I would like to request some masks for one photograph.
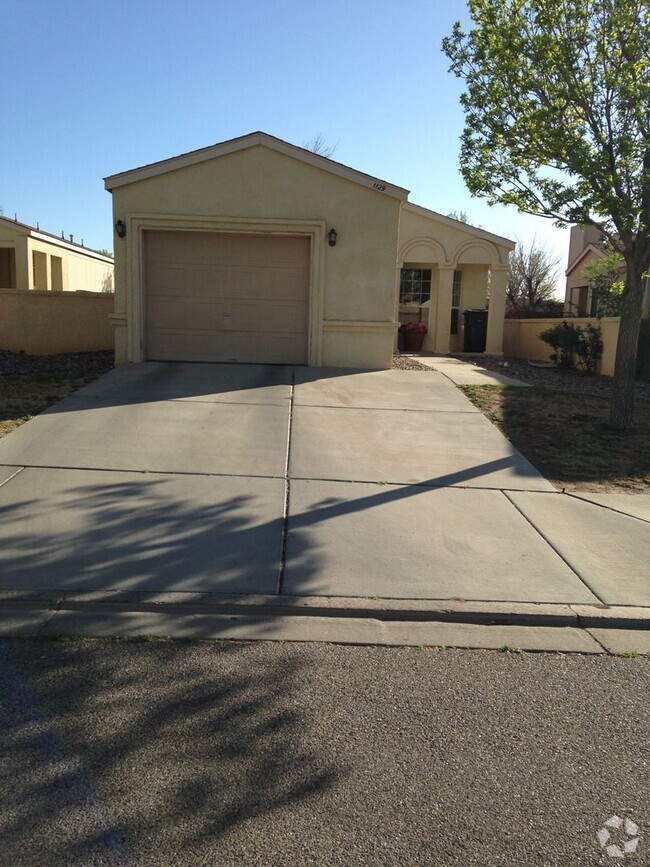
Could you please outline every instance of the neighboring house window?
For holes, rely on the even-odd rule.
[[[460,316],[461,286],[461,271],[455,269],[453,276],[452,294],[451,315],[451,325],[450,332],[453,336],[459,334]]]
[[[12,248],[0,248],[0,288],[16,289],[15,250]]]
[[[583,317],[587,316],[587,308],[588,304],[589,286],[579,287],[578,310],[577,314],[579,317]]]
[[[407,268],[402,268],[400,280],[400,303],[405,304],[416,304],[420,305],[429,300],[431,293],[431,269]]]

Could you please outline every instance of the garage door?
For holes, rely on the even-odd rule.
[[[269,363],[306,363],[308,350],[310,242],[308,237],[198,232],[156,232],[145,232],[145,355],[150,360],[170,360]]]

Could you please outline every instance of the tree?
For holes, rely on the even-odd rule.
[[[461,102],[466,116],[461,149],[461,172],[471,193],[488,198],[489,203],[513,204],[521,211],[553,219],[559,224],[595,225],[626,262],[626,284],[621,300],[621,318],[616,356],[611,422],[618,429],[632,426],[635,364],[645,279],[650,263],[650,16],[647,0],[467,0],[473,28],[465,34],[459,21],[442,44],[453,72],[467,83]]]
[[[618,251],[609,247],[602,258],[585,265],[584,272],[592,291],[592,309],[595,308],[597,317],[608,316],[620,316],[622,298],[625,287],[625,281],[622,275],[624,268],[624,260]]]
[[[560,260],[552,255],[551,251],[535,241],[526,249],[521,241],[517,241],[515,250],[511,253],[510,258],[506,297],[506,306],[508,311],[534,311],[542,308],[544,303],[554,299],[558,275]]]
[[[309,140],[303,143],[303,148],[326,158],[330,158],[335,151],[338,143],[332,146],[326,144],[322,133],[319,133]]]

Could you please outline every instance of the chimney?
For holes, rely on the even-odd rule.
[[[74,238],[73,234],[71,234],[69,235],[70,243],[72,243],[74,242]]]

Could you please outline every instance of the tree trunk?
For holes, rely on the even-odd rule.
[[[611,406],[610,411],[610,422],[613,427],[620,430],[631,429],[633,422],[637,348],[642,310],[645,282],[637,268],[628,261],[628,268],[625,291],[623,296],[617,345]]]

